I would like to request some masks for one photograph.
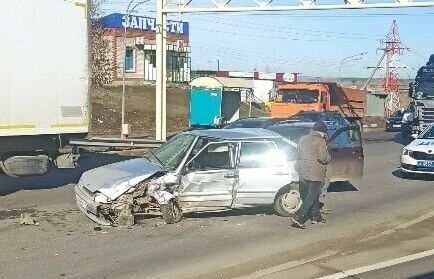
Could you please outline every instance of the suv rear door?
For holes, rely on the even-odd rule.
[[[273,204],[276,193],[280,189],[291,182],[292,175],[287,157],[292,155],[284,153],[287,151],[278,149],[274,141],[242,141],[240,148],[238,168],[239,172],[239,184],[235,189],[235,206],[240,205],[256,205]],[[293,148],[292,152],[295,152],[295,148]],[[288,149],[292,147],[288,145]]]
[[[339,129],[336,133],[332,135],[329,141],[329,148],[332,159],[328,167],[327,174],[331,181],[347,181],[351,179],[357,179],[363,177],[364,158],[361,134],[359,129],[356,127],[350,126]]]

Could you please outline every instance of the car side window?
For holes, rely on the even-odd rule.
[[[345,129],[347,130],[338,131],[338,133],[334,139],[331,142],[339,148],[340,148],[361,147],[362,145],[361,135],[360,134],[357,130],[353,129]]]
[[[225,143],[217,142],[208,144],[191,162],[189,166],[190,171],[200,171],[211,170],[228,169],[232,169],[233,165],[232,161],[234,148],[232,143]]]
[[[242,142],[241,144],[239,168],[257,168],[274,166],[281,165],[286,161],[286,154],[278,149],[277,148],[274,142],[268,141],[260,141],[256,142]]]
[[[271,142],[242,142],[240,152],[240,159],[239,168],[258,168],[262,167],[266,165],[267,154],[275,148]]]
[[[211,141],[207,138],[200,137],[196,142],[187,160],[187,162],[191,160],[194,156],[196,156],[201,149]]]
[[[285,160],[285,162],[289,162],[294,161],[297,159],[297,151],[296,147],[293,146],[283,140],[274,140],[273,142],[275,143],[279,152],[283,156],[283,160]]]

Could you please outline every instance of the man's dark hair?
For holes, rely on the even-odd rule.
[[[313,127],[313,130],[316,131],[326,134],[327,134],[328,129],[327,128],[326,124],[324,122],[320,121],[321,122],[316,122]]]

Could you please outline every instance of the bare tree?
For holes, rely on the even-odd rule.
[[[101,5],[103,4],[105,0],[91,0],[89,5],[90,21],[90,26],[91,30],[90,35],[91,74],[92,80],[92,85],[97,88],[102,86],[112,84],[113,78],[111,71],[111,60],[109,50],[109,44],[108,40],[104,36],[104,29],[102,28],[100,19],[102,15]]]

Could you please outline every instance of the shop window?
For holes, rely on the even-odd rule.
[[[126,49],[125,58],[125,71],[128,72],[135,72],[135,52],[133,48],[128,48]]]

